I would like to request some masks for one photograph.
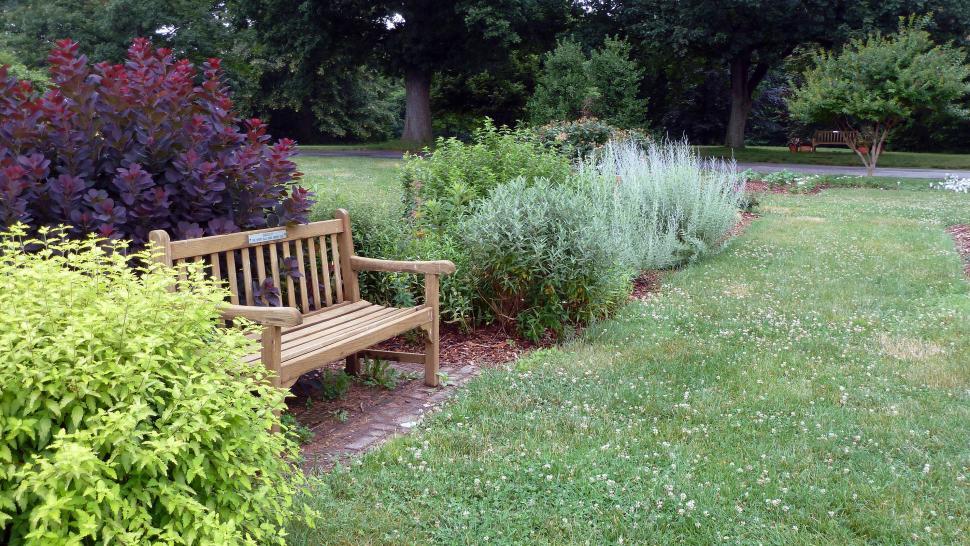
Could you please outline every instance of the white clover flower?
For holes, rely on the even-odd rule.
[[[966,178],[962,178],[952,174],[946,174],[944,181],[933,186],[937,189],[945,190],[963,193],[970,193],[970,177]]]

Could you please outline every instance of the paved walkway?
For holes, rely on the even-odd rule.
[[[750,169],[761,172],[774,172],[784,170],[812,174],[853,175],[863,176],[867,173],[864,167],[816,165],[769,163],[758,163],[738,162],[739,169]],[[875,176],[927,179],[943,179],[946,174],[953,174],[962,177],[970,177],[970,171],[964,170],[924,169],[918,168],[876,168]]]
[[[853,175],[862,176],[866,174],[865,167],[769,163],[738,162],[738,167],[743,170],[748,168],[761,172],[774,172],[784,170],[810,174]],[[962,177],[970,177],[970,170],[958,170],[907,168],[877,168],[875,175],[890,177],[925,179],[943,179],[946,174],[952,174]],[[363,157],[385,159],[400,159],[403,155],[401,151],[385,150],[300,150],[301,155],[313,157]]]

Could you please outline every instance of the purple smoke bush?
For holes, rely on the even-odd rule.
[[[201,75],[187,60],[176,60],[169,49],[154,49],[148,39],[134,39],[125,65],[102,63],[91,65],[73,41],[60,40],[50,56],[51,87],[42,94],[8,74],[6,67],[0,67],[0,225],[10,225],[19,221],[32,226],[67,224],[77,236],[89,233],[144,242],[151,229],[165,229],[180,239],[307,221],[312,194],[297,184],[302,175],[290,159],[295,153],[295,142],[286,138],[272,144],[261,119],[239,120],[222,80],[219,58],[204,62]]]

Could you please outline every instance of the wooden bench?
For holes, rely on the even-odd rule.
[[[157,261],[176,268],[180,279],[186,279],[187,264],[202,262],[205,274],[226,284],[231,294],[221,313],[224,319],[243,317],[262,324],[261,353],[248,356],[247,361],[259,360],[274,373],[274,384],[288,388],[302,375],[336,360],[345,359],[348,373],[360,374],[360,358],[375,358],[424,364],[424,383],[437,387],[439,363],[439,276],[455,272],[455,265],[449,261],[410,262],[381,260],[355,256],[349,214],[339,208],[333,220],[177,241],[172,241],[164,230],[151,231],[149,238],[160,249]],[[401,272],[424,275],[424,302],[414,307],[400,308],[377,305],[361,299],[357,274],[361,271]],[[425,337],[425,353],[414,353],[370,350],[373,345],[415,328],[421,329]]]
[[[817,147],[826,146],[844,146],[854,150],[856,144],[859,140],[859,131],[815,131],[812,138],[812,151],[814,152]]]

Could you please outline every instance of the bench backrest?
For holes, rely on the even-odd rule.
[[[166,231],[158,230],[150,232],[149,239],[161,249],[158,261],[177,268],[180,279],[186,276],[185,264],[202,262],[206,275],[223,282],[231,292],[230,303],[244,305],[266,305],[274,289],[278,290],[280,305],[298,308],[304,314],[343,302],[360,300],[358,280],[350,265],[350,258],[354,253],[348,213],[340,208],[332,220],[176,241],[171,241]]]
[[[848,138],[848,142],[857,142],[859,134],[858,131],[816,131],[813,136],[813,140],[817,143],[834,144],[844,144]]]

